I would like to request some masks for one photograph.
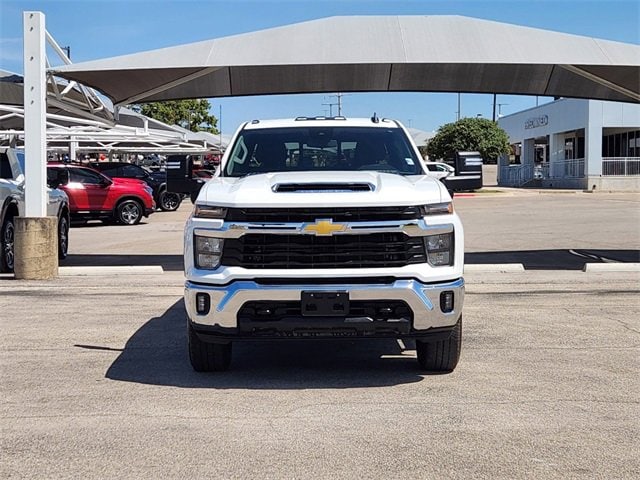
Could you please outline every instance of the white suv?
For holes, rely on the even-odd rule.
[[[425,165],[429,173],[437,179],[442,180],[450,176],[455,174],[455,169],[451,166],[445,163],[441,162],[426,162]]]
[[[24,151],[8,148],[0,148],[0,272],[13,272],[14,266],[14,247],[15,217],[24,214]],[[69,207],[67,194],[58,189],[48,189],[47,215],[58,217],[58,256],[60,260],[66,258],[68,249],[69,217]]]

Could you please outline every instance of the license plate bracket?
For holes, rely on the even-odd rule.
[[[350,303],[348,291],[301,291],[301,311],[303,316],[348,316]]]

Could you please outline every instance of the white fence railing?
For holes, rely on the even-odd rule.
[[[640,175],[640,157],[604,157],[602,163],[602,176],[636,176]]]
[[[584,171],[585,161],[583,157],[578,159],[573,159],[557,161],[550,164],[550,178],[580,178],[584,177]]]
[[[550,163],[544,163],[536,165],[531,164],[517,165],[506,165],[501,167],[500,172],[500,184],[506,186],[520,187],[533,180],[552,179],[560,179],[565,178],[569,179],[578,178],[583,178],[585,175],[585,162],[584,158],[576,159],[563,160]]]
[[[500,184],[506,186],[518,187],[522,186],[533,178],[533,172],[534,166],[530,164],[523,165],[506,165],[501,167],[500,172]]]

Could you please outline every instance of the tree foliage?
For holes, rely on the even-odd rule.
[[[178,125],[191,131],[206,131],[214,134],[218,134],[217,125],[218,119],[209,113],[211,106],[207,99],[190,99],[184,100],[157,102],[148,103],[140,105],[135,105],[132,109],[149,117],[171,125]]]
[[[443,125],[438,130],[436,134],[429,142],[427,148],[430,159],[446,158],[458,151],[479,151],[485,160],[495,160],[500,156],[511,151],[507,133],[493,121],[482,118],[463,118],[456,122]]]

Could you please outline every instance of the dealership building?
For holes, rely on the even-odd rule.
[[[555,101],[500,118],[498,124],[507,132],[512,148],[512,155],[499,159],[498,185],[519,187],[530,186],[554,188],[575,188],[589,190],[621,190],[640,191],[640,104],[562,98]]]

